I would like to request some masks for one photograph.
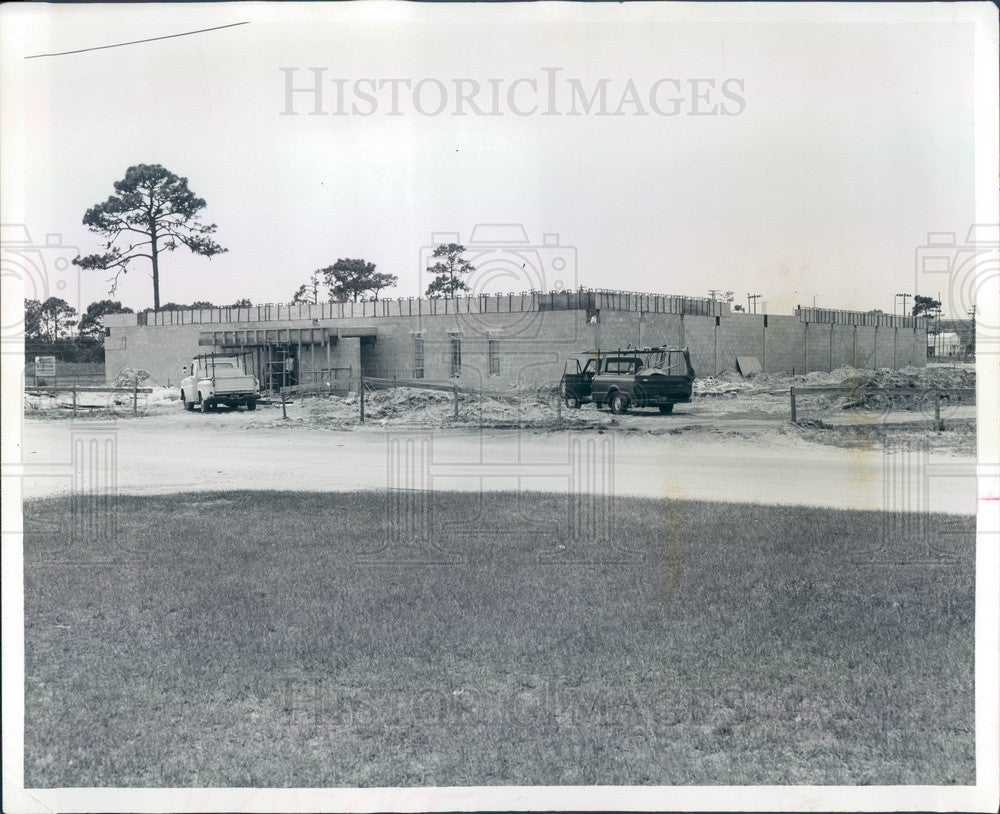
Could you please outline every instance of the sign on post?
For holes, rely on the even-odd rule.
[[[54,356],[35,356],[34,369],[34,378],[36,385],[39,379],[50,380],[54,381],[56,376],[56,360]]]
[[[56,374],[55,364],[56,360],[54,356],[36,356],[34,361],[35,367],[35,377],[54,378]]]

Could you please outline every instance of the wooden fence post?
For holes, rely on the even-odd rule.
[[[72,390],[72,411],[74,418],[77,414],[77,390],[75,385]]]
[[[790,389],[790,403],[791,419],[791,423],[796,424],[797,422],[796,403],[796,399],[795,388],[793,385]]]
[[[365,386],[363,372],[359,376],[359,396],[360,418],[360,423],[364,423],[365,417]]]
[[[283,419],[287,420],[286,402],[285,393],[284,387],[280,387],[279,390],[281,398],[281,402],[283,417]]]
[[[457,385],[453,385],[453,419],[457,421],[459,417],[459,393]]]
[[[944,428],[943,422],[941,419],[941,411],[940,407],[941,397],[940,393],[934,393],[935,413],[935,420],[934,424],[936,432],[941,432]]]
[[[133,382],[133,416],[137,416],[137,405],[138,383],[138,377],[136,376]]]

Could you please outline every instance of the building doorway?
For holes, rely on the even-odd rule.
[[[265,357],[262,361],[262,369],[263,375],[259,377],[261,381],[263,389],[275,392],[281,388],[293,386],[299,384],[299,362],[296,345],[269,345],[263,349]]]

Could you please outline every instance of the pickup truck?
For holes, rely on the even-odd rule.
[[[241,356],[211,355],[195,356],[190,367],[184,366],[183,371],[188,374],[180,383],[182,406],[190,412],[197,408],[204,412],[213,410],[221,404],[234,409],[244,405],[248,410],[255,410],[260,393],[258,379],[246,372]]]
[[[687,348],[656,347],[652,348],[619,350],[612,352],[593,351],[586,354],[587,360],[583,364],[579,359],[567,361],[561,383],[561,393],[568,407],[577,408],[588,402],[593,402],[599,408],[607,404],[614,413],[625,413],[632,407],[640,408],[657,407],[662,414],[672,413],[674,404],[690,402],[695,375]]]

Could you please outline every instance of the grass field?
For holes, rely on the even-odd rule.
[[[566,535],[567,498],[534,494],[435,494],[429,508],[430,546],[386,550],[386,512],[379,493],[305,494],[241,492],[118,498],[114,539],[83,542],[69,500],[36,501],[25,505],[26,659],[26,784],[30,786],[369,786],[551,784],[962,784],[974,782],[973,630],[974,626],[973,519],[932,516],[920,536],[886,531],[879,513],[707,503],[617,500],[615,546],[599,540],[576,543]]]

